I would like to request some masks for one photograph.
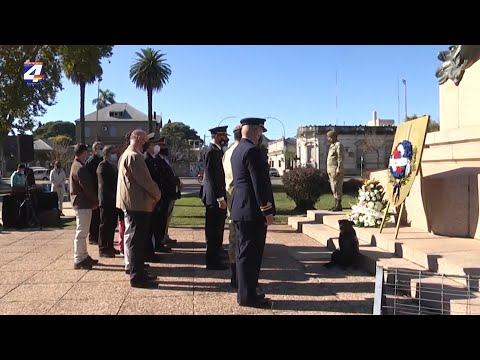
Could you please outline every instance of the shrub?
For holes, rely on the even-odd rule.
[[[359,189],[363,185],[363,181],[354,178],[350,178],[349,180],[344,182],[343,185],[343,193],[350,194],[357,194]]]
[[[296,206],[295,210],[303,212],[307,210],[314,209],[314,205],[323,193],[324,194],[329,188],[329,183],[327,174],[317,169],[311,168],[296,168],[285,174],[282,178],[286,195],[295,202]]]

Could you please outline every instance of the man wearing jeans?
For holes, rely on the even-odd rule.
[[[83,269],[90,270],[99,260],[93,260],[88,254],[87,249],[86,239],[89,232],[92,215],[92,209],[98,208],[98,198],[95,189],[94,180],[85,165],[88,155],[87,145],[82,144],[77,144],[74,151],[75,158],[71,167],[70,178],[69,182],[70,186],[70,195],[72,206],[76,215],[76,231],[74,241],[74,269]]]

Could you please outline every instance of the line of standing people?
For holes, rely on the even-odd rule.
[[[97,239],[100,257],[113,257],[120,253],[114,246],[115,229],[118,222],[121,233],[124,227],[124,244],[119,244],[124,253],[125,272],[130,275],[130,282],[133,287],[156,288],[155,277],[147,273],[145,261],[157,261],[154,251],[169,252],[167,245],[177,242],[168,237],[168,227],[175,202],[179,197],[183,186],[168,162],[168,148],[162,139],[154,139],[154,134],[147,135],[143,130],[136,130],[127,136],[128,146],[118,160],[118,149],[112,146],[104,146],[100,143],[93,144],[93,155],[89,159],[86,145],[78,144],[75,149],[75,157],[70,176],[71,202],[77,217],[77,229],[74,241],[74,269],[90,269],[99,261],[91,259],[86,250],[86,238],[89,233],[90,243],[95,244]],[[94,221],[99,224],[97,228]],[[100,156],[104,157],[99,161]]]

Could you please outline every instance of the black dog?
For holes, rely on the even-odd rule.
[[[335,265],[339,265],[343,269],[353,265],[357,265],[357,260],[358,262],[360,252],[358,239],[354,228],[353,227],[353,222],[346,220],[338,220],[340,232],[339,237],[339,250],[334,251],[331,256],[331,261],[324,265],[329,268]]]

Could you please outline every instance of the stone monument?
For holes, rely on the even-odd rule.
[[[479,208],[480,160],[480,45],[456,45],[438,55],[439,60],[444,61],[435,74],[439,80],[440,124],[440,131],[427,134],[421,165],[421,174],[416,178],[405,204],[407,225],[439,235],[455,237],[480,238]],[[386,170],[370,174],[385,186],[388,180],[388,174]]]

